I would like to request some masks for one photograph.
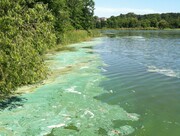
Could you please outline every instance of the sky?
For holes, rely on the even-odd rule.
[[[95,2],[95,15],[101,17],[108,17],[113,16],[111,15],[117,16],[120,14],[125,14],[130,12],[134,12],[136,14],[141,14],[158,13],[164,13],[173,12],[177,13],[178,11],[180,14],[180,0],[94,0]]]

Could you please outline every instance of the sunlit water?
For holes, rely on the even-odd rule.
[[[180,136],[180,43],[180,31],[103,31],[108,35],[101,38],[97,38],[89,42],[85,42],[77,44],[69,45],[65,50],[58,53],[49,55],[47,63],[53,72],[54,78],[50,83],[40,86],[32,92],[27,93],[0,103],[0,136],[42,136],[46,135],[51,136],[124,136]]]
[[[114,92],[112,93],[105,93],[97,97],[96,98],[105,102],[112,105],[118,105],[122,107],[129,112],[134,112],[140,115],[140,119],[136,122],[118,121],[114,122],[115,126],[124,125],[131,125],[136,129],[132,136],[180,136],[180,31],[106,31],[109,37],[103,38],[104,44],[96,46],[96,51],[100,54],[103,61],[109,66],[103,67],[104,71],[104,75],[109,79],[105,81],[100,85],[106,90]]]

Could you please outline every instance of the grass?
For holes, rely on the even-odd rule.
[[[69,50],[70,51],[74,49],[71,49],[66,45],[76,43],[89,40],[94,37],[98,37],[102,35],[100,34],[99,30],[95,29],[96,30],[91,30],[87,31],[83,30],[77,30],[66,32],[66,33],[62,35],[61,42],[60,44],[56,46],[52,49],[48,51],[48,53],[61,51],[65,50]]]
[[[152,27],[142,28],[144,27],[137,27],[133,28],[103,28],[100,30],[160,30],[158,28]]]
[[[71,31],[67,32],[63,35],[62,42],[63,46],[64,45],[80,42],[83,41],[88,40],[93,37],[98,36],[99,36],[99,34],[98,30],[92,30],[88,31],[82,30],[74,30],[76,31]]]
[[[149,27],[145,28],[141,27],[138,27],[134,28],[103,28],[98,30],[180,30],[180,28],[166,28],[162,29],[153,27]]]

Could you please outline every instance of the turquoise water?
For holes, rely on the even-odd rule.
[[[164,136],[179,136],[180,134],[180,52],[180,31],[103,31],[107,36],[94,39],[91,41],[70,45],[63,51],[53,54],[48,55],[47,63],[52,72],[53,77],[45,84],[39,86],[33,91],[29,91],[25,88],[26,93],[0,103],[0,136],[82,136]]]
[[[119,120],[124,121],[133,122],[138,121],[139,115],[135,113],[130,113],[117,105],[109,105],[93,98],[107,91],[100,87],[100,83],[107,78],[101,73],[101,67],[105,66],[105,65],[98,53],[93,53],[95,46],[103,44],[102,38],[93,39],[93,41],[70,45],[65,50],[55,54],[49,54],[48,57],[47,63],[52,71],[55,79],[50,79],[51,82],[44,85],[40,86],[32,92],[27,93],[10,99],[0,103],[0,136],[42,136],[46,135],[53,136],[79,135],[83,136],[110,135],[108,136],[119,135],[127,135],[133,133],[136,129],[131,125],[126,124],[115,127],[113,121]]]
[[[129,112],[134,112],[140,115],[139,121],[135,122],[118,121],[114,121],[114,126],[124,125],[126,124],[131,125],[136,128],[135,132],[130,135],[135,136],[179,136],[180,134],[180,62],[180,31],[106,31],[107,37],[103,38],[104,44],[96,46],[96,51],[100,54],[102,59],[108,66],[103,68],[104,70],[103,74],[109,79],[102,82],[101,85],[104,89],[110,91],[111,89],[113,93],[108,93],[108,92],[96,97],[97,99],[107,103],[111,105],[118,105],[123,108]]]

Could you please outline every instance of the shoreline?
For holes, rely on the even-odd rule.
[[[109,105],[98,100],[93,97],[98,96],[107,91],[103,88],[99,86],[101,82],[105,80],[104,74],[103,76],[99,67],[105,65],[97,53],[88,53],[94,49],[88,47],[92,46],[96,46],[103,43],[101,38],[90,41],[70,45],[78,50],[74,52],[61,52],[53,55],[50,59],[53,63],[50,67],[54,70],[58,72],[58,77],[50,84],[46,84],[40,87],[33,93],[23,94],[18,100],[22,100],[14,104],[13,110],[1,110],[1,118],[4,118],[3,123],[0,122],[2,133],[8,134],[25,135],[29,134],[34,135],[57,135],[61,134],[68,135],[73,134],[80,135],[98,135],[102,131],[108,134],[114,134],[114,131],[122,132],[128,134],[134,133],[135,129],[132,125],[121,125],[118,129],[114,127],[113,120],[129,121],[133,122],[139,120],[139,115],[135,113],[130,113],[122,108],[116,105]],[[8,114],[11,118],[5,118]],[[18,125],[14,124],[16,121]],[[63,72],[60,75],[59,72]]]
[[[180,28],[178,29],[165,28],[165,29],[151,28],[104,28],[100,29],[97,29],[101,31],[102,30],[151,30],[160,31],[163,30],[161,31],[166,30],[175,30],[180,31]]]
[[[73,51],[73,48],[70,47],[70,45],[79,43],[87,41],[89,41],[94,38],[97,37],[101,36],[100,35],[99,31],[95,29],[96,30],[90,30],[90,35],[87,31],[83,30],[79,30],[71,32],[68,32],[67,35],[70,34],[78,36],[75,39],[71,39],[71,40],[65,43],[61,44],[59,44],[52,49],[48,50],[44,56],[45,58],[45,64],[48,70],[48,73],[47,78],[39,82],[33,84],[25,85],[17,87],[17,89],[11,92],[12,93],[7,96],[5,95],[0,96],[0,102],[6,101],[7,100],[13,97],[16,97],[23,94],[34,92],[34,90],[40,87],[45,84],[49,84],[49,83],[53,82],[58,75],[56,75],[57,71],[53,71],[49,69],[50,64],[48,64],[48,60],[50,59],[50,56],[52,56],[60,52],[65,51]],[[72,37],[67,37],[70,38]]]

